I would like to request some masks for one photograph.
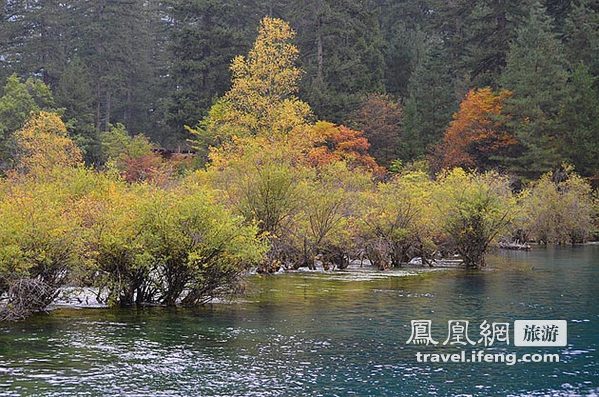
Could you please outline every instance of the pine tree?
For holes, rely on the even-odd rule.
[[[30,1],[6,1],[1,8],[3,12],[0,28],[0,53],[4,61],[0,65],[8,66],[4,76],[0,75],[3,79],[15,71],[22,75],[33,74],[49,85],[55,82],[63,68],[72,35],[70,29],[69,7],[67,3],[56,0],[32,0]]]
[[[506,58],[510,42],[516,37],[516,29],[526,17],[530,1],[514,0],[495,1],[489,0],[477,0],[471,10],[467,20],[467,28],[465,34],[465,42],[466,52],[464,58],[464,63],[471,76],[474,85],[480,87],[488,86],[497,87],[500,74],[506,64]]]
[[[586,176],[597,176],[599,172],[599,96],[592,86],[598,78],[593,77],[586,66],[580,62],[575,68],[570,77],[565,102],[560,112],[559,120],[563,134],[560,140],[560,148],[565,158],[575,165],[577,171]]]
[[[434,41],[429,47],[415,69],[409,81],[409,96],[406,102],[405,111],[405,140],[402,144],[402,160],[412,160],[425,154],[437,143],[441,140],[452,115],[457,109],[457,102],[453,85],[454,77],[451,69],[446,60],[446,52],[440,41]]]
[[[255,27],[258,23],[258,15],[254,14],[257,5],[252,1],[239,3],[232,0],[177,0],[172,2],[173,27],[172,32],[172,75],[175,89],[172,94],[168,118],[169,125],[176,131],[184,132],[184,125],[195,125],[204,117],[215,100],[224,94],[229,87],[230,75],[229,67],[231,61],[236,55],[247,52],[255,35]]]
[[[579,62],[583,62],[589,69],[590,73],[594,76],[599,76],[599,37],[599,12],[592,8],[589,0],[582,0],[573,4],[572,9],[565,21],[563,37],[566,51],[567,57],[574,65]],[[597,91],[599,94],[599,85],[596,85]]]
[[[310,103],[318,117],[336,122],[342,122],[358,105],[365,94],[383,91],[384,61],[382,47],[382,38],[375,6],[372,0],[312,0],[305,2],[297,2],[285,11],[286,17],[297,31],[300,53],[300,66],[305,72],[302,87],[303,97]]]
[[[530,10],[530,14],[523,26],[517,30],[517,37],[511,45],[507,58],[507,65],[501,77],[502,86],[515,94],[506,102],[506,113],[511,116],[510,124],[523,149],[523,155],[510,161],[511,169],[525,176],[534,177],[558,165],[561,160],[558,149],[560,131],[557,119],[561,104],[564,98],[567,75],[566,62],[562,45],[553,31],[552,21],[541,4],[537,1]]]
[[[85,154],[88,162],[93,163],[98,162],[99,156],[98,135],[94,123],[94,105],[93,88],[91,84],[92,79],[85,64],[77,57],[70,62],[61,74],[59,79],[55,85],[53,90],[56,101],[59,107],[64,109],[63,117],[71,135]]]

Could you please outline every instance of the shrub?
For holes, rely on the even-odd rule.
[[[399,175],[390,181],[378,185],[375,191],[365,192],[362,196],[362,212],[359,218],[359,239],[369,260],[380,269],[386,269],[392,266],[399,266],[415,256],[420,256],[426,261],[430,258],[434,246],[432,242],[431,211],[431,193],[432,183],[426,174],[419,172],[410,172]]]
[[[594,204],[591,185],[567,167],[564,179],[554,178],[554,173],[548,173],[542,176],[538,181],[534,182],[522,202],[523,212],[519,225],[527,237],[537,241],[545,243],[565,244],[569,243],[573,244],[583,242],[589,238],[593,231]]]
[[[465,172],[460,167],[449,172],[441,174],[435,184],[434,193],[434,201],[438,212],[435,217],[439,230],[443,231],[449,245],[459,253],[467,267],[478,268],[485,266],[485,255],[491,242],[509,230],[508,226],[514,220],[516,213],[516,199],[510,190],[508,179],[495,173],[478,174]]]
[[[94,225],[92,243],[96,256],[98,285],[108,291],[109,303],[123,306],[152,303],[171,305],[181,302],[188,305],[197,304],[232,291],[238,284],[240,273],[251,264],[260,261],[266,249],[264,243],[256,237],[257,231],[255,226],[242,225],[242,218],[236,217],[215,202],[210,193],[198,187],[190,188],[161,189],[144,184],[112,190],[101,200]]]

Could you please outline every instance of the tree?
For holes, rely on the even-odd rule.
[[[283,11],[298,33],[298,44],[301,51],[300,64],[305,73],[301,86],[303,95],[313,108],[319,118],[338,123],[345,122],[347,117],[359,104],[361,97],[369,93],[383,91],[384,63],[382,39],[376,7],[373,0],[354,1],[348,0],[311,0],[302,2],[291,2],[289,7]]]
[[[256,239],[256,228],[251,225],[243,225],[241,218],[235,216],[214,202],[211,193],[202,187],[192,185],[170,190],[160,189],[144,184],[127,186],[117,185],[104,192],[93,206],[90,245],[95,249],[93,258],[99,272],[94,284],[108,292],[108,304],[125,306],[155,303],[172,306],[179,302],[186,305],[195,305],[203,303],[216,296],[226,295],[238,286],[240,272],[247,266],[260,260],[266,247],[261,240]]]
[[[405,1],[399,2],[391,0],[378,0],[379,6],[378,12],[383,40],[383,53],[385,65],[384,72],[384,88],[386,93],[401,98],[407,98],[409,94],[408,85],[410,77],[426,49],[426,37],[432,34],[430,27],[432,17],[430,1]]]
[[[599,10],[592,7],[590,1],[586,0],[582,0],[572,3],[572,8],[564,23],[563,41],[567,54],[567,58],[574,67],[581,62],[586,65],[592,76],[599,76],[599,61],[596,55],[599,51]],[[595,82],[594,88],[599,94],[599,85]]]
[[[200,124],[196,131],[196,135],[221,138],[227,140],[232,136],[248,136],[261,135],[274,137],[288,134],[295,129],[306,125],[311,114],[310,107],[296,97],[301,72],[294,64],[298,54],[297,48],[290,42],[295,34],[288,24],[279,19],[267,17],[261,21],[258,37],[247,57],[237,56],[231,63],[232,79],[232,87],[215,106],[215,110],[209,113],[209,119]],[[204,127],[210,128],[205,132]],[[200,140],[200,145],[204,142]]]
[[[0,196],[0,221],[3,225],[0,229],[0,295],[3,299],[0,308],[0,320],[17,320],[43,309],[54,300],[59,288],[65,285],[73,270],[85,263],[83,232],[76,208],[76,198],[65,186],[65,180],[73,180],[73,175],[63,174],[51,180],[42,180],[27,178],[17,180],[12,178],[2,184],[3,192]]]
[[[479,87],[490,86],[494,88],[498,87],[501,73],[505,66],[510,43],[516,36],[516,31],[527,15],[527,11],[530,6],[529,1],[514,0],[500,1],[478,0],[473,5],[466,20],[467,25],[464,29],[465,50],[464,63],[474,84]]]
[[[405,113],[405,122],[404,126],[406,139],[402,143],[401,154],[401,160],[410,160],[425,155],[437,143],[442,139],[443,133],[449,122],[456,106],[453,83],[454,77],[445,59],[446,53],[439,41],[434,41],[426,51],[410,78],[409,87],[409,95],[404,109]]]
[[[430,261],[435,245],[433,239],[434,231],[432,227],[432,198],[433,183],[425,173],[419,172],[407,172],[397,176],[387,182],[379,183],[376,190],[365,191],[361,193],[359,211],[357,217],[357,237],[360,246],[364,247],[365,253],[372,264],[382,270],[392,267],[397,267],[408,262],[414,257],[419,256],[423,258],[423,262],[432,265]]]
[[[382,166],[389,167],[393,161],[399,158],[400,154],[400,145],[403,137],[402,130],[403,108],[399,101],[394,100],[387,95],[372,94],[367,96],[358,109],[352,116],[352,122],[358,129],[364,131],[364,136],[370,144],[369,152]]]
[[[508,179],[495,173],[481,174],[467,173],[459,168],[439,176],[434,192],[434,201],[439,213],[435,218],[438,223],[437,227],[446,234],[447,243],[459,253],[467,268],[479,268],[484,267],[486,263],[485,258],[489,245],[504,233],[509,232],[509,226],[516,217],[516,199],[511,192]]]
[[[19,131],[15,133],[16,159],[16,166],[14,171],[20,174],[26,174],[43,178],[53,167],[77,167],[83,165],[83,157],[79,148],[68,136],[66,127],[57,114],[46,112],[41,112],[32,116]]]
[[[47,86],[37,79],[30,78],[23,82],[14,73],[7,80],[0,98],[0,169],[5,169],[9,167],[12,160],[12,134],[24,125],[25,121],[33,114],[42,110],[46,110],[51,111],[54,106],[54,101],[51,93]]]
[[[538,181],[534,182],[522,201],[523,213],[518,225],[524,232],[525,237],[539,242],[561,244],[573,244],[583,242],[590,236],[593,230],[593,218],[596,204],[593,199],[591,185],[573,171],[572,167],[566,166],[562,171],[566,178],[555,178],[556,174],[551,172],[544,174]]]
[[[437,149],[437,159],[441,159],[440,168],[450,169],[456,167],[461,167],[482,170],[488,170],[497,166],[496,156],[506,156],[517,143],[513,135],[507,131],[505,125],[506,119],[502,112],[505,100],[511,96],[510,92],[505,90],[495,93],[489,87],[481,89],[469,91],[461,103],[459,111],[453,115],[453,119],[445,133],[444,139]]]
[[[53,90],[56,100],[60,107],[64,108],[63,118],[64,118],[70,133],[73,138],[83,150],[86,160],[90,163],[97,164],[100,160],[99,138],[94,123],[94,94],[92,84],[92,80],[87,67],[79,58],[75,58],[68,63],[55,84]]]
[[[503,87],[513,92],[513,96],[506,102],[506,111],[511,117],[510,125],[515,135],[524,148],[524,154],[507,162],[513,171],[528,177],[534,177],[558,165],[560,158],[558,145],[561,132],[556,121],[565,92],[567,73],[563,47],[553,31],[552,21],[547,15],[543,6],[537,1],[530,10],[530,14],[524,25],[518,29],[516,40],[511,44],[507,59],[507,65],[501,77]]]
[[[155,146],[147,137],[141,134],[131,137],[122,124],[117,124],[108,131],[101,134],[101,139],[102,159],[106,164],[109,169],[114,168],[118,171],[124,180],[130,183],[147,181],[159,185],[166,184],[173,175],[178,164],[176,160],[170,161],[165,161],[160,154],[154,152]]]
[[[206,116],[215,99],[221,97],[230,87],[230,62],[236,55],[246,52],[250,47],[259,14],[254,12],[260,5],[248,0],[241,3],[228,0],[223,1],[205,0],[178,0],[172,2],[171,16],[173,20],[171,34],[172,77],[175,88],[172,92],[168,120],[169,125],[177,131],[183,132],[184,125],[193,126]]]
[[[364,137],[362,131],[354,130],[344,126],[337,126],[331,123],[325,122],[318,122],[312,127],[315,138],[314,147],[307,154],[308,161],[313,167],[318,167],[335,162],[344,161],[352,170],[358,166],[380,175],[384,173],[384,169],[377,164],[375,159],[368,154],[370,146],[369,141]]]
[[[588,68],[583,64],[578,64],[570,75],[567,90],[568,94],[560,110],[559,119],[561,130],[565,132],[560,136],[560,150],[563,154],[576,168],[583,176],[596,176],[599,172],[599,95],[593,86],[597,79],[590,74]]]

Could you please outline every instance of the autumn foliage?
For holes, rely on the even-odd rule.
[[[317,122],[313,128],[317,141],[314,148],[307,155],[309,163],[313,166],[317,167],[339,161],[345,161],[350,168],[362,167],[376,174],[384,174],[384,168],[378,165],[375,159],[368,153],[370,146],[368,139],[364,136],[362,131],[354,130],[342,125],[336,125],[326,122]]]
[[[453,119],[445,133],[442,143],[437,146],[432,163],[439,168],[450,169],[454,167],[461,167],[485,170],[494,165],[494,157],[504,155],[517,144],[516,138],[505,129],[506,117],[502,112],[504,101],[512,95],[509,91],[503,90],[497,93],[487,87],[482,89],[470,90],[460,105],[459,111],[453,115]]]
[[[66,126],[57,114],[46,112],[40,112],[29,119],[25,124],[23,128],[16,132],[15,139],[17,150],[17,166],[15,170],[19,173],[27,173],[31,175],[41,175],[48,172],[50,168],[60,166],[70,167],[83,164],[83,157],[81,151],[77,146],[68,136]]]
[[[367,96],[360,106],[355,112],[352,117],[352,121],[355,127],[363,131],[370,144],[369,153],[382,165],[387,167],[401,156],[402,140],[402,128],[403,108],[400,102],[387,95],[377,94],[372,94]]]

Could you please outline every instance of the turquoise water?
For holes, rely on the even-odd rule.
[[[65,395],[206,396],[416,396],[594,395],[599,394],[599,286],[599,245],[575,248],[537,249],[530,252],[507,252],[491,259],[493,269],[480,272],[440,271],[404,277],[395,271],[387,274],[356,272],[329,274],[304,273],[250,278],[243,302],[213,305],[196,311],[159,309],[127,310],[90,309],[86,310],[57,310],[48,315],[37,315],[25,322],[0,326],[0,395],[61,396]],[[451,347],[419,348],[406,344],[412,319],[432,319],[435,339],[444,341],[447,331],[447,320],[470,319],[475,332],[482,321],[511,321],[515,319],[568,319],[569,345],[564,348],[527,349],[501,346],[494,351],[560,353],[561,363],[519,363],[511,367],[501,363],[469,364],[429,364],[416,362],[416,351],[454,352]]]

